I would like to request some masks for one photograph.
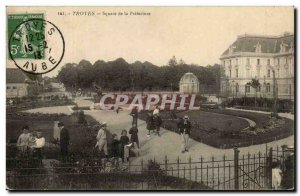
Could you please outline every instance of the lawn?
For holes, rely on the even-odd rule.
[[[207,109],[204,111],[191,111],[176,113],[177,117],[182,117],[185,115],[189,116],[192,126],[191,138],[195,140],[217,148],[224,148],[243,147],[252,145],[265,143],[291,136],[294,132],[294,121],[284,118],[277,120],[272,119],[266,114],[227,110],[211,109]],[[163,127],[171,131],[178,133],[177,125],[178,119],[172,120],[170,112],[165,112],[161,111],[161,116],[163,120]],[[226,123],[228,120],[232,120],[232,125],[235,135],[225,136],[223,134],[226,129]],[[248,127],[249,125],[247,121],[238,117],[250,119],[256,123],[256,127]],[[144,120],[148,117],[146,112],[141,112],[139,117]]]
[[[6,129],[7,153],[7,157],[14,157],[16,153],[15,150],[15,145],[20,134],[21,134],[21,130],[24,125],[28,125],[31,132],[40,129],[44,136],[47,143],[53,143],[53,133],[54,121],[60,121],[64,123],[66,128],[69,130],[70,138],[70,145],[69,147],[71,154],[75,154],[78,156],[91,156],[94,152],[94,148],[96,141],[97,130],[94,129],[94,125],[98,122],[90,116],[85,115],[86,125],[78,123],[77,114],[68,115],[59,114],[21,113],[7,113]],[[45,158],[58,158],[59,154],[59,146],[51,145],[51,147],[44,147],[44,154]]]

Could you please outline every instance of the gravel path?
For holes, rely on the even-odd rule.
[[[196,141],[190,138],[190,149],[188,153],[182,154],[180,150],[181,144],[181,138],[179,134],[161,128],[161,136],[159,137],[152,134],[151,137],[147,137],[146,123],[139,119],[138,124],[139,134],[138,132],[141,148],[138,150],[139,156],[132,161],[140,163],[141,159],[146,160],[154,158],[159,161],[163,161],[166,155],[171,160],[175,161],[178,157],[182,160],[186,161],[191,156],[194,160],[198,160],[201,156],[206,159],[210,159],[212,156],[219,157],[226,155],[228,158],[233,156],[233,149],[218,149]],[[90,115],[100,122],[106,121],[111,132],[112,133],[116,133],[119,137],[122,129],[130,130],[132,118],[127,110],[120,111],[119,114],[113,111],[90,110],[92,111],[85,111],[85,114]],[[27,112],[56,113],[60,113],[71,114],[70,107],[64,106],[60,106],[58,107],[50,107],[28,110]],[[258,153],[258,151],[265,152],[266,144],[262,144],[258,145],[251,145],[253,146],[239,148],[241,154],[254,153]],[[291,137],[271,142],[267,144],[270,147],[280,146],[284,144],[290,145],[294,145],[294,136],[289,136]],[[78,98],[74,101],[80,106],[89,106],[93,103],[89,100],[85,100],[82,98]],[[294,115],[280,114],[278,115],[294,119]],[[253,123],[250,120],[249,123]]]

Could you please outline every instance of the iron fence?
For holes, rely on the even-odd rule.
[[[7,185],[13,189],[87,189],[91,190],[96,189],[111,189],[154,190],[193,189],[234,190],[270,190],[272,182],[272,166],[273,162],[280,163],[281,170],[285,170],[285,161],[287,153],[286,149],[278,147],[274,149],[266,147],[265,151],[252,154],[240,154],[237,148],[234,149],[231,155],[207,158],[201,157],[197,159],[189,157],[187,161],[179,158],[172,160],[165,156],[163,161],[158,161],[154,159],[145,161],[131,161],[123,163],[119,158],[109,159],[84,159],[76,161],[65,160],[65,162],[61,162],[56,160],[50,161],[45,165],[45,160],[34,159],[28,160],[23,158],[19,159],[7,159]]]

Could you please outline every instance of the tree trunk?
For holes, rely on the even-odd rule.
[[[255,108],[257,104],[257,87],[255,90]]]

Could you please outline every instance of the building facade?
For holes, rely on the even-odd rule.
[[[180,93],[191,94],[195,94],[199,93],[199,86],[200,84],[198,79],[193,73],[189,72],[183,75],[179,83],[179,85]]]
[[[223,71],[220,88],[222,96],[231,98],[240,97],[254,97],[256,93],[258,97],[269,98],[273,98],[277,88],[278,99],[287,99],[294,100],[294,34],[286,33],[279,36],[272,36],[244,35],[238,36],[237,40],[227,48],[220,58]],[[249,83],[253,79],[258,80],[260,85],[257,89],[250,86]]]
[[[41,76],[34,75],[30,74],[28,74],[17,68],[7,68],[6,71],[6,97],[9,98],[18,98],[22,97],[29,96],[28,89],[31,86],[29,85],[34,85],[38,83],[38,81],[41,81]]]

